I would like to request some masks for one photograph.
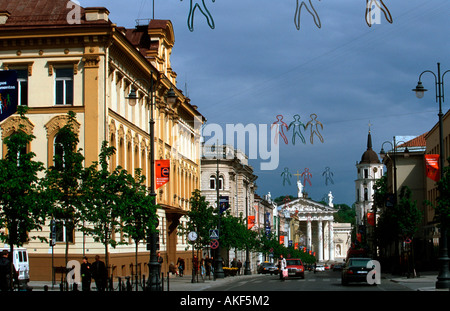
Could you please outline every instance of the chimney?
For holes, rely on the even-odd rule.
[[[11,12],[5,11],[0,11],[0,25],[2,25],[6,24],[7,21],[11,14],[9,13]]]
[[[110,12],[104,7],[89,7],[84,9],[85,13],[85,17],[87,22],[96,21],[102,20],[107,21],[109,20],[109,14]]]

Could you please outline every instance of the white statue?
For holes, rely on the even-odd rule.
[[[331,191],[330,191],[328,195],[328,204],[330,207],[334,207],[333,200],[334,198]]]
[[[303,186],[300,180],[297,181],[298,193],[298,198],[302,198],[303,196]]]

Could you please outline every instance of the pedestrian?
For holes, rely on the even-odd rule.
[[[107,275],[107,270],[106,266],[104,262],[100,260],[100,256],[96,254],[95,258],[95,262],[91,264],[91,270],[92,278],[94,278],[97,290],[98,291],[105,291],[106,287]]]
[[[287,272],[286,267],[287,266],[286,259],[282,256],[284,255],[280,255],[279,263],[278,263],[280,271],[280,280],[283,281],[285,280],[285,273]]]
[[[194,255],[193,260],[193,275],[194,277],[197,273],[199,267],[198,264],[198,259],[196,255]]]
[[[179,257],[177,263],[179,271],[179,276],[182,277],[183,275],[183,274],[185,267],[185,262],[183,258]]]
[[[207,256],[205,261],[206,275],[207,276],[210,278],[211,272],[211,264],[212,266],[211,259],[208,257],[210,256]]]
[[[88,261],[88,259],[85,255],[83,258],[83,263],[81,264],[81,268],[82,286],[82,290],[85,291],[90,291],[91,280],[92,276],[91,264]]]
[[[242,262],[239,260],[238,259],[237,265],[238,271],[238,275],[240,275],[241,270],[242,266]]]
[[[2,254],[2,255],[0,259],[0,290],[3,291],[9,291],[11,288],[11,263],[9,259],[8,258],[8,251],[3,249]]]
[[[163,260],[162,256],[161,255],[159,251],[157,254],[157,261],[159,264],[158,269],[159,267],[159,271],[158,272],[161,277],[161,271]]]

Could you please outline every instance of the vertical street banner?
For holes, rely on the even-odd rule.
[[[156,185],[156,189],[160,188],[162,186],[168,182],[169,182],[170,178],[170,160],[156,160],[155,163],[155,175],[156,180],[155,181]]]
[[[9,70],[5,71],[0,71],[0,122],[4,120],[13,114],[17,111],[18,99],[18,91],[17,72],[13,70]]]
[[[426,176],[436,182],[439,181],[440,177],[439,166],[439,155],[437,154],[426,154],[425,156],[426,172]]]
[[[367,220],[369,225],[374,226],[375,226],[375,213],[369,212],[367,214]]]
[[[248,216],[248,229],[251,229],[255,224],[255,216]]]
[[[229,207],[229,196],[220,196],[219,199],[220,214],[221,214],[226,211]]]

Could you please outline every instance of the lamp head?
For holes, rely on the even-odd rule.
[[[137,95],[136,94],[136,90],[132,87],[129,94],[126,98],[131,106],[135,106],[138,99]]]
[[[171,105],[175,104],[177,99],[177,97],[172,87],[171,87],[168,92],[167,95],[167,103]]]
[[[428,90],[424,88],[421,81],[419,81],[415,89],[411,90],[414,91],[416,93],[416,97],[420,99],[424,97],[424,92],[425,92]]]

